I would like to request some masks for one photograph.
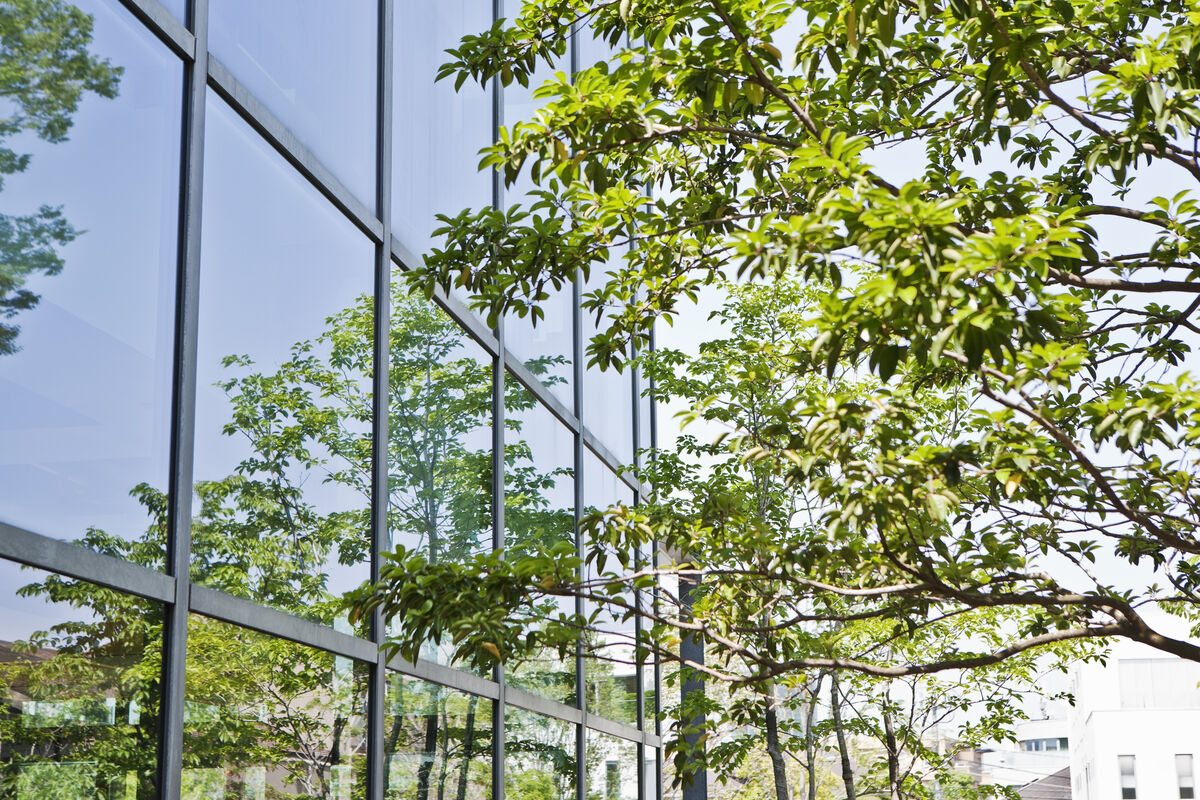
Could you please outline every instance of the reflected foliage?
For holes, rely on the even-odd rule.
[[[30,153],[19,153],[10,146],[11,139],[27,132],[53,144],[65,141],[82,97],[88,92],[109,98],[116,97],[122,68],[91,54],[92,17],[63,0],[7,0],[0,8],[0,100],[4,101],[6,115],[0,118],[0,190],[5,177],[26,171],[31,161]],[[25,215],[0,214],[0,356],[16,352],[19,327],[12,319],[36,306],[40,297],[24,285],[32,274],[55,275],[65,266],[58,250],[80,234],[65,218],[60,208],[43,205],[35,212]]]
[[[393,674],[389,683],[386,727],[385,754],[387,760],[384,795],[387,800],[485,800],[491,796],[491,702],[473,695],[466,695],[427,683]]]
[[[505,773],[505,795],[508,800],[572,800],[575,795],[575,727],[568,723],[510,707],[506,710]]]
[[[193,617],[189,628],[187,702],[185,714],[185,798],[295,798],[299,800],[348,800],[363,796],[366,745],[365,728],[366,671],[345,658],[201,617]]]
[[[79,800],[104,797],[113,800],[148,800],[154,797],[154,786],[162,617],[159,606],[98,586],[53,575],[19,589],[17,595],[43,597],[48,601],[86,609],[77,620],[66,619],[15,643],[0,642],[0,679],[6,688],[6,705],[0,717],[0,796],[32,800]]]

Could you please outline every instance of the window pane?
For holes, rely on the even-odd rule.
[[[197,385],[193,575],[200,583],[328,623],[337,608],[331,597],[368,578],[371,418],[373,248],[367,239],[302,180],[220,101],[210,95],[206,156]]]
[[[514,556],[546,552],[557,543],[574,541],[574,435],[523,387],[511,380],[506,383],[505,502],[506,550]],[[575,670],[573,658],[561,658],[557,652],[547,651],[543,657],[510,669],[510,681],[514,686],[572,704],[575,696]],[[558,603],[546,602],[542,610],[545,615],[574,614],[574,599],[560,598]]]
[[[635,659],[635,622],[633,618],[623,619],[619,607],[600,608],[594,627],[585,637],[585,674],[587,678],[586,708],[589,713],[633,725],[637,724],[637,669]],[[633,506],[633,493],[601,461],[585,448],[583,465],[585,512],[603,511],[615,505]],[[617,560],[616,554],[609,552],[603,572],[618,575],[627,573]],[[620,595],[619,600],[631,607],[634,603],[633,591],[627,591]],[[595,561],[588,565],[588,580],[599,579]],[[598,608],[590,601],[584,606],[588,616]]]
[[[588,730],[586,755],[587,793],[588,800],[638,800],[638,748],[634,742]]]
[[[574,390],[572,386],[574,342],[573,311],[573,286],[565,283],[562,287],[545,286],[548,297],[538,302],[545,316],[535,323],[530,315],[523,318],[512,315],[505,319],[505,346],[550,389],[558,399],[574,412]],[[533,119],[543,101],[533,99],[533,92],[545,82],[553,78],[556,71],[540,60],[526,88],[515,81],[503,89],[503,121],[509,129],[517,122]],[[540,188],[533,183],[530,170],[526,167],[515,184],[504,189],[505,204],[509,209],[516,204],[528,211],[538,198],[530,193]],[[504,0],[504,16],[512,20],[519,14],[521,6],[519,0]],[[544,218],[552,215],[548,210],[537,210],[536,215]]]
[[[375,122],[377,47],[377,3],[372,0],[345,0],[335,3],[319,0],[210,0],[210,48],[214,55],[368,207],[375,207]]]
[[[1132,755],[1119,755],[1118,760],[1120,775],[1121,796],[1123,800],[1135,800],[1136,794],[1135,757]]]
[[[0,670],[7,695],[4,713],[0,715],[0,796],[22,798],[48,797],[45,787],[53,787],[55,798],[110,798],[114,800],[152,800],[155,790],[162,614],[160,605],[91,584],[0,560],[0,646]]]
[[[189,800],[287,798],[347,800],[364,795],[366,752],[364,713],[366,698],[366,667],[325,652],[193,614],[189,622],[187,664],[183,796]]]
[[[393,287],[390,346],[389,519],[392,546],[402,545],[410,550],[423,550],[432,561],[459,561],[492,547],[492,358],[433,302],[406,293],[399,281]],[[447,664],[449,658],[448,648],[431,645],[422,653],[425,658]]]
[[[490,87],[485,91],[470,79],[456,92],[453,76],[434,83],[440,66],[453,59],[445,50],[458,47],[461,36],[483,32],[491,26],[491,4],[477,0],[439,0],[435,2],[398,2],[395,11],[394,78],[395,94],[392,201],[394,234],[416,255],[426,254],[434,243],[432,231],[441,225],[434,220],[437,213],[454,215],[468,207],[476,209],[491,205],[491,173],[478,171],[479,151],[492,143],[492,107]]]
[[[135,554],[123,541],[154,538],[145,532],[157,522],[155,506],[167,486],[178,189],[182,65],[115,1],[79,0],[40,27],[31,19],[21,24],[40,45],[0,43],[5,87],[17,72],[59,94],[45,98],[58,125],[69,126],[60,141],[52,129],[39,129],[29,110],[4,88],[6,125],[19,125],[17,133],[0,135],[0,146],[15,156],[0,158],[0,431],[0,520],[46,535],[74,541],[156,567],[163,563],[161,543],[148,543]],[[78,51],[62,41],[68,32],[84,36]],[[5,14],[26,14],[20,3]],[[72,23],[65,15],[77,9],[81,15]],[[80,68],[90,59],[91,79]],[[79,93],[78,108],[68,99]]]
[[[505,775],[506,798],[536,798],[540,800],[574,800],[576,788],[576,725],[509,706],[506,708]]]
[[[159,0],[178,20],[186,23],[186,0]]]
[[[612,367],[602,370],[597,366],[586,366],[583,382],[581,421],[615,456],[623,464],[632,464],[634,455],[633,406],[633,368],[627,364],[621,372]],[[582,335],[584,340],[585,362],[589,359],[587,349],[592,337],[608,327],[610,318],[617,309],[609,308],[602,313],[598,324],[596,311],[582,312]],[[584,292],[591,292],[607,281],[603,265],[593,265],[593,271]]]
[[[393,673],[389,675],[385,748],[386,764],[384,797],[388,800],[429,800],[433,798],[454,798],[458,800],[486,800],[491,797],[491,700],[453,691],[433,684]]]

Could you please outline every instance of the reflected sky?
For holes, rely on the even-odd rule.
[[[372,0],[252,0],[210,0],[209,47],[212,53],[340,179],[368,208],[375,208],[375,122],[378,4]]]
[[[65,265],[57,276],[32,273],[25,287],[42,297],[37,306],[14,319],[20,327],[16,353],[0,357],[0,519],[55,538],[76,539],[91,525],[123,538],[137,538],[146,527],[146,515],[128,493],[140,481],[165,489],[168,452],[169,400],[178,191],[179,126],[182,73],[180,62],[115,3],[79,0],[77,6],[94,17],[93,52],[124,68],[115,100],[85,94],[66,142],[51,145],[26,134],[8,141],[16,151],[33,154],[28,171],[6,177],[0,197],[0,214],[29,215],[41,205],[61,206],[68,221],[83,234],[60,250]]]
[[[435,215],[439,213],[454,215],[468,207],[478,209],[491,204],[491,173],[478,171],[479,150],[492,143],[492,115],[491,86],[486,91],[469,79],[456,93],[452,77],[434,83],[439,67],[453,58],[443,51],[457,47],[464,33],[480,33],[491,25],[491,4],[480,0],[439,0],[435,2],[400,2],[395,9],[392,210],[394,233],[414,254],[426,254],[434,243]]]
[[[366,464],[346,461],[346,448],[363,458],[369,455],[369,420],[357,416],[370,406],[369,370],[371,313],[367,299],[373,288],[373,245],[259,138],[230,108],[210,93],[206,143],[196,415],[195,480],[216,481],[235,475],[295,494],[268,496],[264,502],[277,503],[278,525],[260,520],[260,537],[309,547],[331,576],[327,589],[340,592],[366,578],[366,567],[337,565],[337,549],[319,543],[347,540],[330,515],[367,509]],[[345,363],[330,362],[331,341],[319,338],[328,331],[340,331]],[[353,526],[356,547],[365,547],[365,530]],[[246,416],[228,430],[239,402]],[[288,446],[304,447],[312,458],[298,457]],[[345,417],[346,397],[358,403]],[[224,363],[229,356],[246,357],[237,363]],[[217,384],[241,380],[225,389]],[[294,350],[299,342],[310,349]]]

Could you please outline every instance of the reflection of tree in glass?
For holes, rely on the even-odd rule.
[[[387,800],[484,800],[490,796],[491,762],[491,727],[488,701],[473,695],[465,695],[394,674],[390,678],[388,706],[388,732],[384,747],[387,758],[384,795]]]
[[[0,796],[32,800],[77,800],[96,797],[130,800],[152,799],[157,735],[157,708],[162,620],[158,606],[110,590],[48,574],[44,578],[17,591],[22,597],[36,596],[85,609],[81,620],[64,622],[14,643],[0,643],[0,677],[7,690],[7,706],[0,718]]]
[[[328,318],[324,333],[292,346],[288,359],[272,371],[259,370],[248,356],[226,358],[231,376],[221,384],[231,404],[225,433],[248,441],[248,453],[228,477],[195,482],[192,579],[209,586],[331,625],[339,614],[340,599],[329,592],[325,564],[363,562],[369,551],[370,436],[373,316],[370,297]],[[55,770],[57,786],[69,785],[61,761],[76,764],[69,781],[127,800],[151,796],[162,625],[148,603],[83,582],[53,577],[22,589],[23,594],[72,603],[80,618],[14,648],[21,651],[4,668],[12,711],[0,725],[24,726],[24,738],[3,736],[4,780],[30,782],[39,763]],[[360,681],[323,652],[196,617],[189,626],[187,785],[192,796],[261,797],[260,788],[290,797],[341,799],[357,781],[353,761],[360,744],[351,724]],[[467,354],[464,331],[430,302],[402,295],[394,290],[390,358],[389,520],[394,536],[412,538],[432,559],[455,559],[485,549],[491,535],[491,366]],[[506,399],[511,443],[506,447],[509,535],[512,546],[532,551],[571,536],[572,514],[547,500],[558,474],[533,463],[530,445],[521,439],[521,414],[536,405],[532,394],[510,381]],[[143,566],[156,567],[166,541],[167,496],[143,483],[131,491],[153,521],[141,538],[129,542],[93,527],[78,543]],[[446,700],[432,699],[436,710],[423,712],[419,734],[447,759],[467,757],[490,746],[490,737],[456,717]],[[415,777],[418,800],[431,798],[469,800],[479,796],[470,774],[428,771]],[[363,500],[353,508],[321,512],[306,486],[318,480],[353,490]],[[21,706],[21,694],[53,699],[62,724],[29,730],[31,708]],[[96,727],[77,716],[103,707],[120,723]],[[537,375],[552,359],[528,365]]]
[[[64,0],[6,0],[0,7],[0,94],[8,116],[0,117],[0,190],[5,177],[25,171],[32,157],[15,151],[5,143],[12,137],[27,131],[50,143],[65,142],[75,112],[86,91],[108,98],[116,97],[121,69],[90,53],[93,18]],[[79,234],[64,217],[60,208],[43,205],[34,213],[22,216],[0,214],[0,356],[16,352],[19,326],[9,320],[37,305],[40,296],[24,287],[30,274],[55,275],[65,265],[56,248],[67,244]]]
[[[510,800],[568,800],[575,796],[575,727],[558,720],[510,708],[506,730],[505,796]]]

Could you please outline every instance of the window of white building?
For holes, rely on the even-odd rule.
[[[1176,754],[1175,762],[1179,791],[1179,799],[1184,800],[1192,800],[1195,796],[1194,760],[1192,754]]]
[[[1137,794],[1136,790],[1135,759],[1134,755],[1118,755],[1120,774],[1120,778],[1121,794],[1122,800],[1136,800]]]

